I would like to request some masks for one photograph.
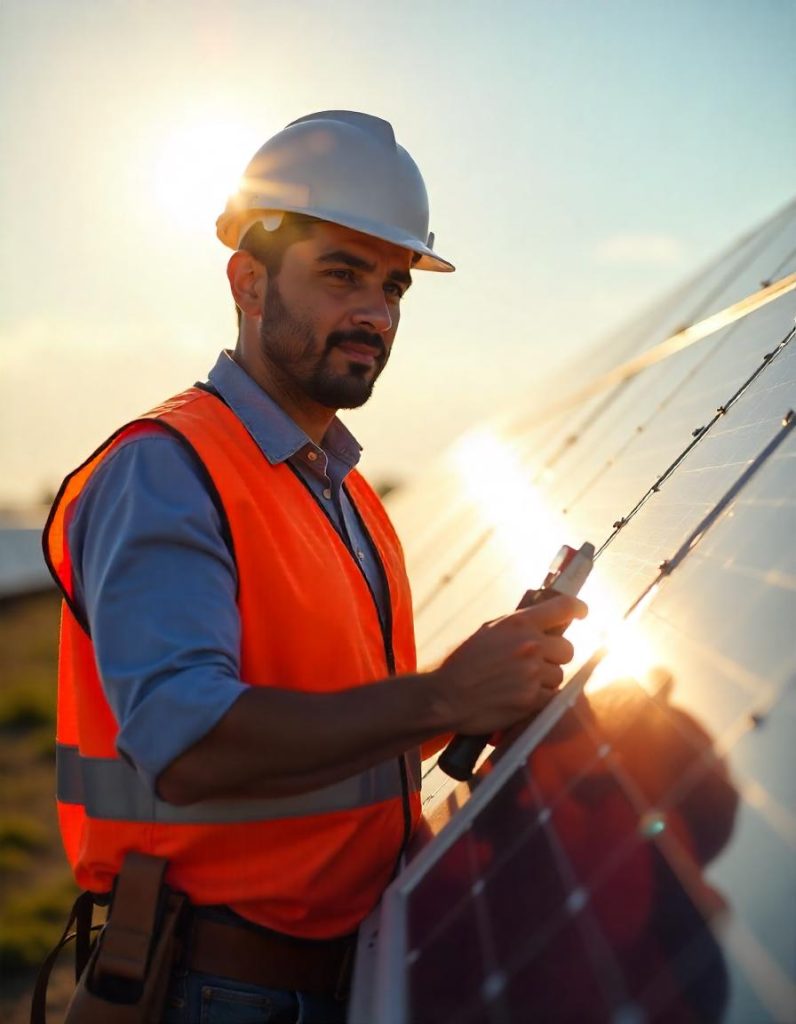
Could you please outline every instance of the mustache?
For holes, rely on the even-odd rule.
[[[349,331],[336,331],[329,334],[326,343],[327,352],[336,347],[347,342],[366,345],[374,349],[380,358],[384,358],[386,354],[386,348],[383,339],[377,334],[362,329]]]

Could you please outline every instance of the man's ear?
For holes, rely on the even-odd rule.
[[[243,250],[237,250],[231,257],[227,266],[227,275],[234,300],[244,315],[254,318],[261,318],[264,299],[267,286],[267,271],[264,265],[249,253]]]

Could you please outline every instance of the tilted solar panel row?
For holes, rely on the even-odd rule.
[[[592,391],[571,372],[574,400],[551,408],[542,398],[467,435],[418,484],[397,494],[390,508],[408,552],[421,663],[433,664],[482,622],[509,611],[527,587],[540,581],[557,546],[590,540],[601,550],[587,588],[590,618],[570,630],[579,652],[566,688],[511,745],[503,746],[481,766],[474,786],[453,784],[427,763],[424,784],[427,831],[362,935],[350,1020],[398,1024],[536,1021],[796,1021],[796,829],[793,739],[796,722],[796,347],[796,204],[790,205],[587,360]],[[666,339],[699,323],[703,330],[684,334],[666,349]]]

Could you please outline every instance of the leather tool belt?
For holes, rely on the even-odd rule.
[[[258,927],[213,921],[193,912],[188,928],[181,967],[263,987],[301,991],[345,1000],[350,984],[356,937],[352,935],[328,940],[311,940],[297,938]]]
[[[167,860],[129,852],[115,884],[108,920],[104,926],[91,926],[95,898],[89,891],[79,894],[61,939],[42,964],[31,1004],[31,1024],[44,1024],[46,1017],[46,992],[50,973],[60,949],[73,938],[76,944],[76,987],[65,1013],[64,1024],[158,1024],[163,1012],[167,990],[175,969],[193,970],[267,988],[301,991],[345,1000],[350,986],[356,934],[328,940],[299,939],[242,921],[215,921],[189,904],[185,896],[163,884]]]

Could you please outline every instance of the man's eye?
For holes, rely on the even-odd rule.
[[[400,300],[403,296],[404,292],[402,287],[395,283],[389,283],[384,286],[385,292],[394,296]]]
[[[354,273],[353,270],[346,268],[339,268],[337,269],[333,269],[328,272],[329,276],[333,277],[340,280],[352,281],[354,277]]]

